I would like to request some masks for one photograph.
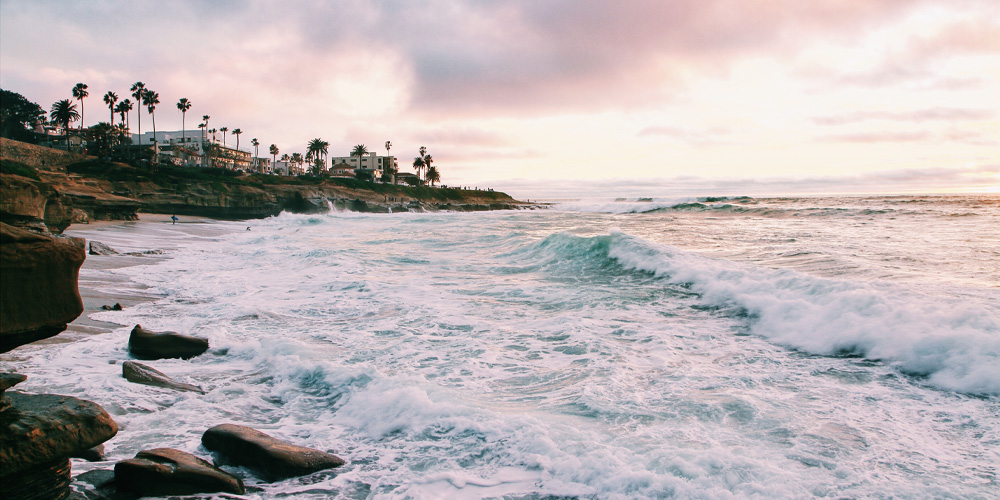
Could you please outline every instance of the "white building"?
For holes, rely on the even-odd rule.
[[[222,134],[217,132],[214,135],[206,131],[200,130],[172,131],[156,131],[155,136],[159,144],[175,144],[192,149],[197,149],[200,153],[201,142],[214,140],[217,143],[222,143]],[[153,131],[148,131],[141,134],[130,134],[134,145],[153,145]]]
[[[304,168],[297,164],[289,161],[280,161],[280,160],[272,163],[271,167],[274,173],[287,176],[295,176],[305,174]]]
[[[379,156],[374,152],[370,152],[366,155],[361,157],[355,156],[329,157],[329,165],[341,167],[342,164],[350,166],[355,174],[360,170],[364,172],[370,173],[375,180],[380,180],[384,171],[388,166],[398,171],[398,164],[395,156]]]

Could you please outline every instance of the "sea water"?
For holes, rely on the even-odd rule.
[[[205,429],[223,422],[247,425],[294,443],[333,452],[348,461],[343,468],[268,484],[238,466],[225,469],[245,479],[252,497],[339,498],[1000,498],[1000,198],[993,196],[907,197],[637,199],[567,201],[547,209],[482,213],[290,214],[253,222],[214,222],[195,232],[181,224],[127,223],[111,228],[68,231],[125,250],[164,249],[163,257],[128,257],[130,266],[107,270],[92,265],[126,256],[90,256],[80,280],[110,295],[143,289],[153,300],[119,311],[88,313],[92,320],[110,323],[111,331],[62,344],[24,347],[4,357],[2,365],[31,375],[20,389],[73,395],[101,403],[122,427],[107,445],[107,463],[74,462],[74,472],[103,468],[147,448],[171,447],[210,457],[199,441]],[[209,338],[211,349],[195,359],[148,362],[180,381],[202,385],[207,394],[182,393],[130,383],[120,377],[129,332],[134,324]]]

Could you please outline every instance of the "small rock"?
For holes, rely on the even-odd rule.
[[[103,443],[92,448],[75,453],[70,456],[73,458],[83,459],[90,462],[98,462],[104,460],[105,449]]]
[[[204,391],[200,387],[190,384],[178,382],[166,375],[148,366],[132,361],[125,361],[122,366],[123,377],[130,382],[147,385],[162,387],[182,391],[197,392],[204,395]]]
[[[203,434],[202,443],[205,448],[219,453],[230,463],[246,466],[260,473],[266,481],[275,481],[291,477],[301,476],[322,470],[338,467],[344,464],[344,460],[334,455],[310,448],[295,445],[272,437],[249,427],[231,424],[222,424],[209,429]]]
[[[139,359],[150,360],[169,358],[180,358],[187,359],[201,354],[208,350],[209,344],[207,339],[198,338],[173,332],[155,332],[142,329],[141,325],[136,325],[133,329],[130,336],[128,346],[130,354]]]
[[[2,372],[0,375],[0,412],[2,412],[11,406],[11,399],[4,394],[6,390],[27,379],[25,375],[7,372]]]
[[[95,241],[89,241],[89,255],[116,255],[120,252],[115,251],[110,247],[102,243]]]
[[[158,448],[139,452],[134,459],[130,459],[119,462],[115,465],[115,481],[119,488],[135,491],[144,496],[192,495],[194,494],[222,492],[237,494],[246,494],[242,480],[225,472],[208,462],[189,453],[169,448]]]
[[[119,311],[123,310],[123,306],[119,303],[115,303],[113,306],[107,305],[103,305],[102,308],[104,310],[108,310]]]

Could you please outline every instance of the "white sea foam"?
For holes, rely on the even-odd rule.
[[[948,297],[919,295],[893,284],[874,282],[851,282],[817,278],[792,271],[770,269],[707,258],[616,233],[608,255],[628,267],[655,273],[673,283],[688,284],[710,305],[737,308],[748,315],[752,331],[787,346],[815,354],[830,355],[854,354],[891,363],[907,373],[926,376],[931,383],[941,388],[976,394],[1000,395],[1000,313],[995,305]]]

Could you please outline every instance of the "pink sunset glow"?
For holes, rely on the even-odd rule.
[[[753,1],[689,0],[658,2],[318,2],[86,2],[58,3],[5,0],[0,6],[0,85],[48,108],[80,81],[89,84],[85,126],[109,118],[100,96],[110,89],[125,97],[132,82],[143,81],[162,96],[157,128],[179,130],[182,118],[172,104],[184,96],[192,101],[191,116],[212,115],[212,124],[245,130],[244,145],[254,137],[287,153],[304,151],[310,138],[329,140],[331,154],[346,154],[355,143],[378,149],[387,140],[404,160],[426,145],[437,160],[445,185],[490,185],[521,197],[577,196],[617,187],[623,194],[889,192],[1000,191],[1000,3],[990,0],[928,1]]]

